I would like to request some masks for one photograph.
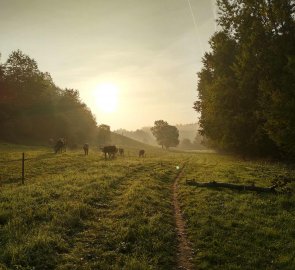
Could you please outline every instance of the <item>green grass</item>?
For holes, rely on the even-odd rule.
[[[225,189],[198,188],[186,184],[186,179],[195,179],[199,181],[219,181],[269,186],[276,175],[284,175],[295,176],[295,171],[283,165],[258,162],[243,162],[228,156],[202,153],[173,153],[154,148],[147,148],[147,157],[143,159],[138,158],[136,147],[126,148],[127,156],[105,161],[101,153],[91,148],[88,156],[82,155],[82,150],[72,151],[57,155],[47,148],[0,144],[0,269],[137,269],[176,269],[177,241],[172,202],[172,184],[177,173],[176,166],[180,166],[188,160],[184,175],[179,184],[179,198],[187,225],[188,235],[195,253],[193,259],[197,269],[295,269],[295,245],[295,198],[293,194],[261,194],[253,192],[242,192]],[[20,161],[8,162],[20,158],[23,150],[26,154],[26,174],[25,185],[21,185]]]
[[[82,155],[82,151],[69,151],[60,155],[55,155],[45,148],[26,151],[26,176],[25,185],[20,184],[19,173],[20,161],[8,163],[2,163],[11,159],[18,159],[21,152],[27,150],[25,146],[22,149],[2,146],[1,164],[0,223],[0,260],[2,268],[15,269],[170,269],[175,263],[175,253],[176,241],[170,187],[176,172],[167,159],[162,165],[158,161],[164,157],[162,152],[148,153],[149,158],[141,159],[135,156],[125,158],[121,157],[111,161],[105,161],[100,153],[93,151],[86,157]]]
[[[184,215],[187,221],[187,227],[195,254],[194,262],[198,269],[295,269],[295,198],[294,194],[267,194],[245,191],[238,191],[220,188],[216,189],[199,188],[185,184],[185,179],[194,179],[200,182],[214,181],[248,184],[254,183],[258,186],[271,186],[271,181],[278,175],[287,175],[295,177],[295,172],[281,164],[271,164],[263,162],[245,162],[236,160],[232,157],[213,154],[193,155],[185,170],[186,176],[180,181],[180,196]],[[292,185],[294,193],[294,182]]]

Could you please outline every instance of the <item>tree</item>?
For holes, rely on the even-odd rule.
[[[295,44],[294,1],[290,0],[237,0],[218,0],[219,12],[219,23],[221,30],[210,39],[211,52],[205,54],[203,61],[203,68],[199,74],[198,90],[200,99],[194,103],[194,108],[201,113],[200,125],[202,134],[210,145],[216,148],[245,155],[278,156],[283,152],[295,155],[295,113],[294,90],[294,48]]]
[[[65,137],[70,145],[91,141],[96,132],[96,120],[88,107],[81,101],[77,90],[69,89],[60,89],[54,83],[49,73],[40,71],[35,60],[18,50],[10,54],[6,62],[0,65],[0,139],[12,142],[27,143],[44,143],[48,142],[49,138],[56,138]]]
[[[97,139],[99,144],[101,145],[105,145],[111,142],[111,135],[110,126],[103,124],[102,124],[98,126],[97,131]]]
[[[153,134],[156,138],[158,144],[167,149],[170,147],[174,147],[178,145],[179,143],[179,133],[178,129],[174,126],[169,125],[168,123],[162,120],[158,120],[154,122],[154,127],[150,128]]]

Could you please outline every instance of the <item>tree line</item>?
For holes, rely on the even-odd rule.
[[[60,137],[66,138],[69,143],[73,145],[90,141],[96,138],[97,134],[97,124],[95,118],[86,104],[81,101],[78,90],[72,89],[62,89],[55,85],[49,73],[40,71],[35,60],[18,50],[11,53],[6,62],[0,65],[0,140],[18,143],[25,143],[46,144],[50,138],[56,139]]]
[[[210,146],[225,151],[240,154],[246,156],[255,156],[281,158],[290,158],[295,157],[295,0],[218,0],[219,17],[218,22],[220,30],[213,35],[209,42],[211,50],[205,54],[202,60],[203,68],[198,74],[198,88],[199,98],[194,104],[195,110],[201,113],[200,124],[200,132],[206,139]]]

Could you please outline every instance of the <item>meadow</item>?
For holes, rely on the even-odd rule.
[[[125,148],[125,157],[118,157],[113,160],[105,160],[99,150],[90,148],[89,156],[84,156],[81,149],[55,155],[50,148],[1,144],[0,149],[0,269],[152,269],[177,269],[178,251],[178,239],[173,206],[173,183],[185,163],[182,175],[178,180],[178,196],[187,231],[187,236],[193,251],[192,261],[196,269],[295,269],[295,252],[294,183],[290,183],[291,193],[268,194],[246,191],[237,191],[219,188],[213,189],[196,187],[187,183],[188,178],[202,182],[213,181],[249,184],[254,183],[258,186],[270,186],[272,181],[276,176],[285,175],[295,178],[295,172],[292,167],[277,163],[269,163],[261,161],[242,161],[229,156],[210,153],[191,153],[163,151],[155,148],[147,148],[147,157],[138,159],[136,148]],[[21,184],[20,161],[8,162],[20,158],[22,151],[26,153],[26,164],[25,185]]]

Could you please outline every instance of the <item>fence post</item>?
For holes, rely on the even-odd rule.
[[[24,167],[25,155],[26,154],[22,153],[22,184],[24,184]]]

